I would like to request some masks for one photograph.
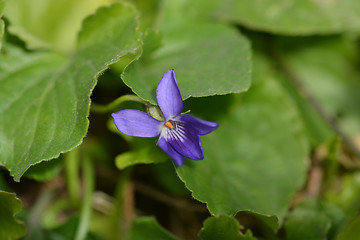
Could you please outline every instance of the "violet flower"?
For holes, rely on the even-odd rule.
[[[165,73],[158,84],[156,93],[158,104],[162,112],[165,119],[164,121],[157,120],[148,114],[142,111],[126,109],[112,114],[114,122],[120,132],[128,135],[140,137],[154,137],[159,136],[158,145],[164,152],[168,154],[176,165],[181,166],[184,162],[186,157],[195,160],[201,160],[204,158],[203,149],[198,135],[204,135],[210,133],[218,127],[218,123],[202,120],[188,114],[182,114],[183,104],[180,92],[176,79],[174,70],[172,69]]]

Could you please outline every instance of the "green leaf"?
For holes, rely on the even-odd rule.
[[[312,199],[307,199],[294,209],[288,216],[287,220],[285,224],[286,238],[288,240],[301,240],[305,239],[310,240],[333,239],[333,237],[327,237],[329,234],[329,230],[333,227],[338,228],[339,222],[343,222],[343,216],[341,211],[334,206],[327,203],[323,203],[316,201]]]
[[[141,240],[145,239],[150,240],[175,240],[179,239],[175,237],[169,233],[160,225],[159,225],[154,217],[143,217],[134,220],[128,236],[126,239],[129,240]]]
[[[244,236],[240,231],[241,227],[237,220],[233,217],[227,216],[221,216],[219,217],[210,217],[204,222],[204,226],[201,230],[199,234],[202,240],[216,240],[220,239],[229,240],[252,240],[257,239],[252,236],[251,231],[247,231]]]
[[[62,51],[71,52],[74,48],[76,44],[76,39],[84,18],[94,12],[100,6],[114,2],[113,0],[79,0],[75,1],[69,0],[60,1],[34,0],[30,2],[26,0],[12,0],[7,2],[5,13],[10,22],[9,31],[23,39],[29,48],[41,48],[54,49]]]
[[[2,191],[0,191],[0,227],[1,225],[0,232],[0,239],[18,239],[23,236],[24,236],[25,232],[25,225],[17,219],[15,218],[15,214],[21,211],[22,205],[21,201],[17,198],[15,194]]]
[[[142,29],[153,28],[157,21],[159,17],[159,11],[161,7],[162,1],[163,0],[154,0],[150,1],[146,0],[123,0],[134,4],[141,14],[140,16],[141,28]]]
[[[305,127],[305,131],[307,135],[309,140],[313,146],[318,146],[318,145],[328,141],[334,137],[334,134],[330,127],[328,126],[322,117],[318,114],[310,103],[304,99],[304,95],[302,93],[291,81],[288,77],[283,75],[279,71],[279,81],[282,85],[289,96],[293,101],[296,106],[299,113],[302,118]]]
[[[191,96],[198,97],[244,92],[250,87],[250,73],[251,69],[250,50],[250,45],[246,38],[234,29],[220,24],[201,23],[188,21],[190,22],[182,22],[173,27],[164,27],[162,30],[164,45],[150,55],[142,56],[127,67],[122,75],[122,79],[138,96],[155,104],[155,89],[163,74],[170,69],[175,69],[176,75],[183,99],[187,99]],[[158,43],[152,39],[144,38],[144,47],[143,52],[152,52],[147,50]]]
[[[241,210],[248,210],[267,215],[276,215],[279,219],[280,224],[294,195],[304,182],[306,174],[307,141],[304,135],[301,121],[294,107],[273,76],[272,72],[264,58],[259,55],[255,57],[253,85],[251,89],[243,98],[234,97],[235,101],[229,109],[215,108],[211,110],[213,116],[220,115],[219,128],[212,133],[201,138],[205,156],[204,161],[197,161],[187,160],[183,166],[177,168],[177,173],[189,190],[193,192],[194,198],[206,203],[209,210],[213,215],[234,215]],[[203,105],[204,110],[208,104],[211,109],[211,101]],[[222,111],[226,111],[225,115]]]
[[[357,52],[357,43],[342,36],[335,36],[330,38],[322,38],[316,37],[304,39],[292,38],[283,38],[279,39],[277,44],[281,49],[284,59],[293,73],[299,77],[307,90],[318,101],[324,112],[332,118],[336,119],[343,131],[350,135],[355,135],[360,132],[359,118],[360,112],[358,105],[360,98],[358,91],[360,88],[358,65]]]
[[[355,0],[344,0],[340,1],[324,0],[295,0],[291,1],[285,0],[274,0],[276,1],[260,0],[245,1],[229,0],[223,1],[215,0],[216,4],[212,3],[212,7],[210,16],[241,24],[252,29],[280,34],[293,35],[327,34],[332,33],[338,33],[346,31],[358,31],[360,28],[360,2]]]
[[[133,53],[139,46],[139,34],[137,30],[138,24],[136,17],[137,13],[133,7],[127,4],[115,4],[110,7],[100,8],[96,13],[85,20],[83,30],[80,32],[76,54],[68,59],[55,54],[43,52],[39,53],[28,53],[9,46],[5,49],[7,53],[0,57],[0,96],[1,100],[0,105],[0,163],[7,167],[17,181],[31,165],[56,157],[62,152],[66,152],[80,144],[88,129],[88,118],[91,92],[95,85],[98,77],[109,65],[117,61],[123,56],[129,53]]]
[[[251,211],[241,211],[236,215],[239,219],[239,216],[243,215],[244,216],[250,217],[252,218],[249,218],[254,220],[248,220],[251,221],[258,222],[257,226],[260,230],[261,228],[265,231],[266,230],[270,232],[270,234],[273,234],[278,230],[279,226],[278,218],[276,216],[270,215],[265,215],[261,214]]]
[[[149,145],[140,149],[133,151],[126,152],[116,156],[115,161],[116,167],[120,169],[120,170],[133,165],[140,164],[148,164],[164,162],[167,158],[165,155],[158,151],[157,151],[155,143],[154,142],[154,146]]]

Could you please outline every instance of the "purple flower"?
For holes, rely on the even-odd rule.
[[[181,114],[183,107],[182,99],[176,79],[174,70],[172,69],[165,73],[158,84],[156,93],[158,104],[162,112],[165,119],[164,121],[157,120],[148,114],[141,111],[127,109],[112,114],[115,124],[120,132],[128,135],[140,137],[154,137],[159,136],[158,145],[164,152],[168,154],[176,165],[181,166],[185,161],[184,157],[196,160],[201,160],[204,158],[203,149],[198,135],[204,135],[210,133],[218,127],[218,123],[202,120],[188,114]]]

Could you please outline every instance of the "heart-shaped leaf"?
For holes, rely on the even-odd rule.
[[[100,8],[96,13],[85,20],[79,36],[77,49],[76,53],[68,59],[57,54],[43,52],[27,53],[14,47],[8,46],[4,55],[0,57],[0,96],[1,100],[0,105],[0,163],[7,167],[16,180],[32,165],[44,160],[55,158],[62,152],[68,151],[80,144],[88,129],[88,118],[91,92],[95,85],[98,77],[109,65],[117,61],[123,56],[129,53],[133,53],[140,45],[136,10],[131,5],[118,3],[108,7]]]
[[[236,93],[246,91],[250,85],[251,63],[250,54],[250,46],[246,38],[233,29],[223,25],[211,23],[186,22],[179,23],[175,28],[164,28],[162,32],[164,45],[150,55],[141,56],[139,60],[134,62],[128,66],[122,76],[123,80],[138,96],[155,104],[156,103],[155,92],[156,87],[163,74],[170,69],[175,69],[176,75],[183,99],[187,99],[191,96],[198,97]],[[147,48],[152,48],[156,44],[155,39],[144,36],[144,51],[149,52]]]
[[[220,115],[224,116],[218,120],[219,128],[209,135],[202,137],[202,141],[205,157],[204,161],[197,161],[187,160],[183,166],[177,168],[177,173],[196,199],[206,203],[210,212],[214,215],[234,215],[241,210],[248,210],[267,215],[276,215],[281,223],[293,196],[304,182],[306,174],[307,141],[303,133],[303,127],[299,116],[294,106],[279,84],[275,79],[265,59],[257,54],[254,63],[253,88],[243,98],[235,97],[235,102],[228,108],[212,108],[213,116]],[[226,114],[220,113],[226,110]]]

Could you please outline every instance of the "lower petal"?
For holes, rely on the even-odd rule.
[[[172,131],[168,131],[167,136],[167,141],[177,152],[186,157],[195,160],[201,160],[204,158],[202,145],[201,144],[199,137],[196,132],[189,124],[186,124],[176,130]]]
[[[160,137],[159,142],[158,140],[158,145],[164,152],[168,154],[174,163],[178,166],[182,166],[185,160],[183,156],[173,149],[173,147],[166,141],[164,137]]]

